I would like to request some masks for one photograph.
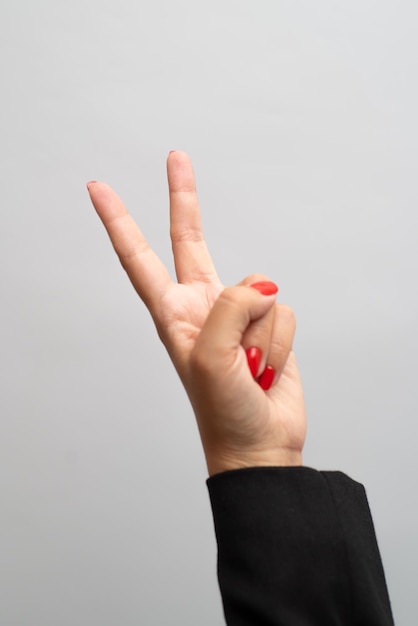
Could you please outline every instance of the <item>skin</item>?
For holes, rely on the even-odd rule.
[[[173,282],[166,268],[152,250],[117,194],[106,183],[90,182],[88,188],[92,202],[107,231],[119,259],[136,291],[151,313],[158,333],[172,360],[188,394],[195,414],[210,475],[233,469],[258,466],[285,466],[302,464],[302,450],[306,434],[306,418],[302,386],[292,345],[295,331],[295,320],[292,310],[287,306],[275,303],[275,296],[265,296],[249,286],[255,282],[268,279],[265,275],[255,274],[246,278],[237,286],[224,288],[218,277],[203,236],[194,173],[189,157],[185,153],[176,151],[169,154],[167,164],[170,204],[170,233],[178,283]],[[268,363],[275,369],[274,384],[267,392],[263,391],[249,371],[245,350],[251,346],[259,347],[263,352],[258,376]]]

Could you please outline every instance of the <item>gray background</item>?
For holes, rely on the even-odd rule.
[[[281,285],[280,299],[294,307],[298,321],[297,352],[305,386],[309,425],[304,463],[322,469],[341,469],[367,485],[398,625],[415,619],[418,546],[416,482],[417,264],[417,5],[415,1],[248,0],[176,1],[2,1],[0,10],[1,115],[0,120],[1,188],[1,455],[0,626],[221,625],[223,621],[215,571],[216,549],[205,482],[206,472],[192,412],[145,309],[132,290],[89,203],[84,183],[91,178],[105,180],[119,191],[156,250],[170,266],[165,160],[169,148],[189,151],[195,165],[208,242],[224,283],[233,284],[252,271],[266,272]]]

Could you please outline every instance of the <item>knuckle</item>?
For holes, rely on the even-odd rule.
[[[293,310],[289,305],[284,304],[281,304],[277,305],[279,312],[280,316],[290,324],[291,324],[296,327],[296,318],[295,314]]]
[[[236,302],[239,296],[240,290],[240,289],[234,286],[234,287],[225,287],[219,296],[218,301],[225,304],[230,305],[235,302]]]
[[[227,310],[231,313],[235,315],[242,311],[243,306],[247,303],[249,295],[247,288],[233,286],[225,288],[221,293],[218,299],[218,306],[222,307]],[[254,295],[251,292],[250,296]]]
[[[129,245],[116,245],[115,249],[121,264],[125,271],[128,271],[131,265],[140,257],[148,253],[150,249],[148,243],[144,241],[139,240],[134,242]]]
[[[203,241],[203,236],[202,232],[200,228],[183,227],[183,228],[176,227],[171,229],[170,233],[171,239],[173,243],[198,243]]]
[[[249,275],[243,280],[243,284],[248,285],[261,281],[270,281],[270,278],[264,274],[260,273],[254,273]]]

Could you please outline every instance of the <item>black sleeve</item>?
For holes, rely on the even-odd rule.
[[[207,482],[211,500],[218,546],[218,575],[227,625],[235,626],[394,626],[380,555],[364,488],[341,472],[320,472],[304,467],[285,468],[254,468],[227,472],[213,476]]]

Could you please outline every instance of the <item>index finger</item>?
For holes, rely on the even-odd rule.
[[[87,184],[91,200],[108,234],[121,263],[138,294],[152,313],[158,302],[172,283],[169,273],[158,257],[151,248],[137,225],[116,193],[107,184],[94,181]]]

